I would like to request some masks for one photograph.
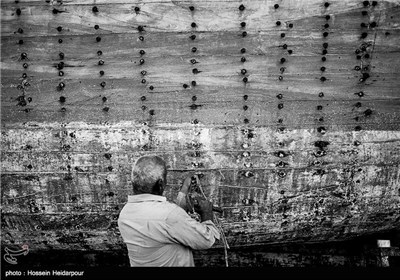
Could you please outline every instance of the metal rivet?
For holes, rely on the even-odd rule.
[[[245,27],[246,26],[246,22],[242,22],[240,23],[241,27]]]
[[[278,78],[281,82],[283,80],[283,76],[279,76]]]
[[[64,40],[60,39],[57,41],[61,44],[63,41]]]
[[[364,32],[361,34],[361,38],[366,38],[368,35],[368,33]]]
[[[364,55],[364,58],[368,59],[370,56],[368,53]]]
[[[103,76],[104,75],[104,71],[102,70],[99,72],[100,76]]]
[[[64,76],[64,72],[63,71],[59,71],[58,75],[60,76]]]
[[[143,32],[144,31],[144,27],[139,25],[137,28],[139,32]]]
[[[196,68],[195,67],[192,71],[193,74],[197,74],[201,72]]]
[[[243,57],[241,58],[241,62],[245,62],[247,60],[245,59],[247,58]]]
[[[280,21],[276,21],[276,25],[279,26],[281,25],[281,22]]]
[[[62,104],[63,103],[66,101],[66,98],[63,96],[60,96],[59,100]]]
[[[324,120],[323,116],[322,118],[321,116],[318,120],[319,122],[323,122]]]
[[[246,37],[247,36],[247,32],[245,31],[243,32],[242,33],[242,37]]]
[[[141,82],[141,83],[145,84],[146,83],[146,79],[142,79]]]
[[[97,25],[94,25],[94,29],[98,30],[99,29],[99,25],[95,24]]]
[[[142,41],[144,41],[144,37],[143,36],[139,36],[139,40]]]
[[[93,12],[95,13],[99,11],[97,7],[98,6],[94,6],[92,9]]]
[[[194,11],[195,7],[194,9],[194,6],[189,6],[189,9],[192,11]]]
[[[325,56],[321,58],[322,61],[326,61],[326,57]]]
[[[21,38],[18,42],[18,44],[21,44],[19,45],[23,44],[23,40]]]
[[[243,74],[243,75],[247,73],[247,70],[245,69],[241,69],[241,74]]]
[[[144,64],[145,60],[144,59],[140,59],[139,62],[141,65]]]
[[[147,99],[145,98],[147,97],[143,96],[141,97],[141,101],[145,101]]]
[[[57,64],[57,68],[60,70],[64,68],[64,62],[61,62]]]
[[[99,37],[96,37],[96,41],[99,42],[101,41],[101,37],[97,36]]]
[[[149,86],[149,89],[152,90],[154,89],[154,86],[150,85],[152,86]]]
[[[368,110],[364,111],[364,115],[366,116],[370,116],[371,115],[373,111],[370,109],[366,109]]]
[[[193,81],[191,82],[192,86],[196,86],[197,85],[196,81]]]
[[[319,105],[317,106],[317,110],[322,110],[323,108],[323,106]]]
[[[278,105],[278,109],[281,109],[285,106],[281,103],[279,104]]]
[[[193,28],[197,27],[197,25],[194,21],[193,23],[192,21],[191,26]]]
[[[105,102],[107,101],[107,97],[103,96],[105,97],[102,97],[102,101]]]
[[[288,50],[288,53],[291,54],[294,52],[292,50]]]
[[[106,85],[106,81],[105,83],[104,81],[100,83],[100,86],[104,88]]]
[[[197,99],[197,97],[196,96],[192,96],[192,101],[196,101]]]
[[[22,76],[22,78],[25,78],[23,79],[27,78],[27,74],[25,73],[23,73]]]
[[[239,10],[242,11],[246,8],[245,7],[243,4],[239,6]]]
[[[330,19],[330,15],[326,15],[325,18],[327,20],[329,20]]]
[[[324,134],[326,133],[326,131],[325,127],[318,127],[317,130],[319,133]]]
[[[145,53],[145,51],[143,50],[141,50],[139,51],[140,55],[144,55]]]
[[[319,69],[323,72],[327,69],[324,67],[322,67]]]
[[[240,53],[245,53],[246,51],[245,47],[244,49],[243,47],[240,51],[242,52]]]
[[[360,126],[356,126],[354,130],[357,131],[363,130],[362,129],[362,127]]]
[[[23,33],[23,29],[22,28],[18,28],[17,32],[21,34]]]
[[[329,2],[325,2],[324,5],[326,8],[329,7],[330,3]]]
[[[362,15],[365,16],[369,13],[366,11],[362,11]]]
[[[293,28],[293,23],[291,23],[287,26],[290,28]]]
[[[246,77],[244,77],[243,80],[244,83],[247,83],[248,82],[248,78]]]
[[[32,97],[29,97],[27,98],[28,102],[32,102]]]
[[[281,33],[280,36],[280,37],[284,38],[285,37],[285,33]]]
[[[184,89],[188,88],[188,85],[187,84],[183,84],[183,88],[186,88]]]
[[[29,65],[26,63],[24,63],[23,66],[23,68],[26,68],[24,69],[28,68]]]
[[[248,95],[244,95],[243,98],[245,100],[247,100],[248,99]]]
[[[189,37],[189,38],[193,40],[195,40],[196,36],[196,34],[195,36],[194,34]]]
[[[136,6],[135,9],[134,7],[135,12],[139,12],[140,10],[140,8]]]
[[[23,52],[22,54],[21,52],[21,59],[26,59],[27,57],[27,53]]]
[[[371,24],[370,22],[370,27],[375,28],[377,26],[376,22],[372,22]]]
[[[245,111],[249,108],[248,107],[247,105],[244,105],[243,108]]]
[[[326,82],[326,78],[322,76],[320,79],[320,81],[324,82],[325,80]]]
[[[325,48],[322,52],[323,55],[326,55],[328,52]]]
[[[249,121],[246,117],[244,120],[244,123],[249,123]]]
[[[21,15],[21,9],[19,8],[17,8],[16,13],[18,16]]]
[[[318,96],[320,97],[324,97],[324,93],[322,92],[320,92]]]
[[[282,47],[283,49],[287,49],[288,45],[287,47],[287,44],[283,44]]]
[[[279,94],[275,96],[279,99],[282,99],[283,97],[283,95],[281,94]]]
[[[323,48],[326,48],[324,49],[328,48],[328,43],[326,42],[324,43],[323,44]]]
[[[152,115],[156,114],[154,113],[156,112],[152,109],[153,110],[149,110],[149,114]]]
[[[323,32],[323,36],[326,37],[330,34],[327,32]]]
[[[369,5],[369,1],[363,1],[363,3],[364,7],[370,6]]]
[[[58,87],[61,89],[65,88],[65,83],[61,82],[60,82]]]
[[[141,75],[143,75],[143,76],[147,74],[147,73],[144,69],[142,72],[141,70]]]
[[[60,59],[64,59],[65,56],[63,52],[60,52],[59,55]]]
[[[103,60],[99,60],[98,63],[98,65],[104,65],[104,61]]]
[[[57,29],[57,31],[61,32],[62,31],[62,27],[60,26],[59,26],[55,29]]]
[[[281,73],[285,73],[284,72],[286,68],[287,67],[281,67],[280,70]]]
[[[197,48],[196,47],[192,47],[191,51],[194,52],[198,51],[197,50]]]
[[[378,4],[377,1],[372,1],[372,6],[376,6]]]
[[[280,61],[282,63],[283,63],[287,60],[285,58],[281,58]]]
[[[364,23],[361,23],[360,26],[364,28],[368,26]]]
[[[279,4],[275,4],[274,7],[276,9],[278,9],[279,8]]]

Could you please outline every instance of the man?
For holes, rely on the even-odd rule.
[[[132,167],[131,178],[134,195],[128,197],[128,201],[121,211],[118,220],[118,226],[122,237],[127,247],[131,266],[194,266],[192,250],[210,248],[220,236],[218,229],[213,222],[212,203],[205,200],[199,202],[198,212],[201,218],[201,223],[191,218],[183,208],[186,207],[185,198],[190,185],[190,178],[185,180],[177,197],[177,202],[181,207],[174,203],[168,202],[163,194],[166,184],[166,178],[167,172],[165,162],[159,156],[143,156],[138,159]]]

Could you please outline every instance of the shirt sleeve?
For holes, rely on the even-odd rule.
[[[205,221],[201,223],[192,218],[180,207],[176,207],[175,209],[171,211],[167,219],[167,223],[168,227],[167,230],[171,238],[176,242],[189,247],[196,250],[203,249],[209,249],[215,243],[216,239],[220,239],[220,234],[215,224],[210,220]]]

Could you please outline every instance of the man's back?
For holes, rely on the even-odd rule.
[[[209,220],[200,223],[191,218],[183,209],[176,205],[167,201],[164,196],[148,194],[141,194],[128,197],[128,202],[121,211],[118,221],[118,225],[123,239],[127,246],[131,266],[194,266],[193,258],[191,249],[208,249],[214,244],[215,240],[220,238],[219,233],[213,222]]]

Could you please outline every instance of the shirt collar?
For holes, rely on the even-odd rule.
[[[166,197],[164,196],[149,194],[139,194],[137,195],[128,195],[128,203],[140,202],[147,201],[157,201],[162,202],[166,201]]]

